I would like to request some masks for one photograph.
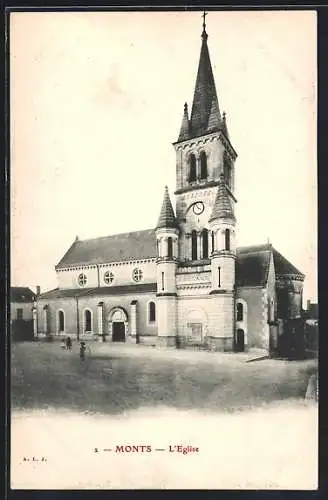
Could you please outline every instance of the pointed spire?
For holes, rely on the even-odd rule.
[[[207,130],[209,132],[215,131],[219,129],[221,125],[220,114],[217,101],[216,99],[213,99],[210,113],[208,121],[208,125]]]
[[[213,106],[215,107],[211,120],[219,124],[221,121],[219,107],[216,90],[212,68],[207,43],[208,36],[206,32],[205,17],[206,13],[204,11],[203,18],[202,44],[196,81],[192,108],[190,121],[191,135],[196,136],[202,135],[208,132],[209,117]]]
[[[156,227],[157,229],[162,228],[177,228],[178,226],[177,222],[171,202],[167,186],[165,186],[164,196],[161,210],[157,225]]]
[[[182,122],[180,132],[178,139],[178,141],[185,140],[187,140],[189,137],[189,130],[190,126],[189,121],[188,106],[186,102],[184,105],[184,110]]]
[[[209,222],[216,219],[231,219],[235,222],[235,217],[233,211],[231,200],[229,193],[227,189],[223,173],[221,173],[215,202],[213,208],[211,216]]]
[[[222,119],[222,130],[225,135],[227,139],[231,139],[229,137],[229,134],[226,121],[226,114],[227,113],[223,112]]]

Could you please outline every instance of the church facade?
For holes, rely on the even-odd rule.
[[[271,351],[277,348],[285,321],[296,319],[301,316],[304,275],[289,262],[270,244],[238,248],[236,244],[237,224],[235,213],[235,164],[237,155],[229,135],[225,112],[221,115],[209,53],[206,29],[203,24],[201,49],[191,113],[185,103],[180,133],[174,145],[176,156],[176,169],[175,212],[166,186],[157,225],[151,229],[85,240],[76,239],[55,268],[59,287],[38,296],[35,329],[37,336],[54,335],[105,341],[178,347],[182,348],[195,345],[222,351],[242,351],[250,347],[264,348]]]

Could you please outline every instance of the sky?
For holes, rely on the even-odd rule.
[[[175,153],[172,144],[178,138],[185,100],[191,108],[201,43],[201,12],[68,12],[15,12],[10,15],[11,281],[12,286],[41,286],[42,291],[57,287],[54,268],[77,236],[83,239],[155,227],[163,198],[164,186],[168,185],[173,203],[175,186]],[[239,154],[235,165],[236,187],[237,244],[241,246],[270,242],[305,275],[304,300],[317,301],[317,201],[316,110],[317,104],[316,15],[314,11],[209,12],[206,18],[209,49],[221,112],[225,110],[232,145]]]

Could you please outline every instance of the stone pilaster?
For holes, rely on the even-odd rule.
[[[190,260],[191,258],[191,235],[190,233],[186,233],[185,236],[185,243],[184,248],[185,256],[185,260]]]
[[[43,311],[43,329],[45,334],[48,334],[48,306],[44,306]]]
[[[97,310],[97,314],[98,330],[99,340],[102,340],[103,332],[103,302],[100,302],[98,305]]]
[[[131,325],[130,329],[130,333],[131,341],[133,341],[137,342],[138,337],[137,324],[137,301],[135,300],[131,302],[130,317],[130,325]]]
[[[38,334],[37,329],[37,309],[35,305],[34,305],[32,310],[33,320],[33,334],[34,338],[36,338]]]
[[[212,252],[212,241],[211,230],[208,230],[208,256],[210,256]]]
[[[202,258],[202,234],[203,233],[199,232],[197,234],[197,260],[201,260]]]

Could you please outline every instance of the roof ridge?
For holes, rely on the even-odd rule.
[[[151,228],[147,229],[132,231],[128,231],[120,233],[115,233],[107,235],[90,238],[82,239],[77,240],[77,242],[85,242],[95,240],[104,239],[116,236],[120,236],[137,233],[150,231],[154,232],[154,228]]]
[[[41,293],[38,297],[43,297],[41,296],[47,293],[52,292],[59,289],[59,287],[54,288],[49,290],[47,290]]]
[[[241,246],[236,248],[236,251],[245,251],[250,250],[254,252],[260,251],[259,250],[259,249],[263,250],[268,251],[273,248],[271,243],[263,243],[265,244],[260,244]]]
[[[10,286],[10,288],[11,290],[16,289],[22,289],[31,291],[33,293],[31,289],[29,288],[31,287],[21,286]]]

